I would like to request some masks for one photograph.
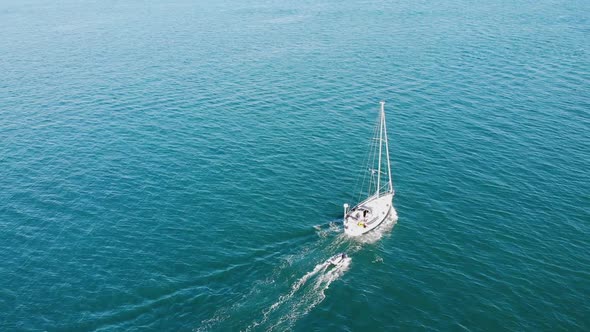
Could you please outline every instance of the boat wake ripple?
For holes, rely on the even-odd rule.
[[[288,330],[298,319],[306,314],[325,299],[325,290],[329,288],[330,284],[343,275],[349,268],[351,262],[351,258],[347,256],[339,266],[333,266],[327,261],[316,265],[313,269],[294,282],[287,293],[281,295],[277,301],[263,311],[263,317],[248,326],[244,331],[250,331],[254,329],[265,329],[268,331],[277,331]]]
[[[228,307],[219,308],[211,318],[201,321],[201,326],[196,331],[204,331],[234,329],[239,329],[243,331],[277,331],[290,330],[295,323],[325,299],[325,292],[332,283],[344,275],[349,269],[353,255],[365,246],[375,243],[391,232],[398,219],[394,208],[387,219],[375,229],[359,237],[350,237],[343,232],[341,223],[334,221],[321,225],[313,226],[316,239],[300,247],[297,252],[284,255],[271,274],[255,283],[248,293],[244,295]],[[227,322],[232,315],[254,309],[250,307],[254,298],[264,299],[271,289],[275,289],[280,283],[285,280],[283,293],[274,302],[268,301],[258,312],[262,315],[240,329],[237,325],[227,326]],[[350,256],[337,266],[333,266],[327,261],[322,261],[309,270],[296,280],[287,281],[297,275],[297,271],[307,270],[304,266],[309,266],[308,258],[320,255],[327,258],[338,252],[345,252]]]

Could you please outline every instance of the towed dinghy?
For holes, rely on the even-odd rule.
[[[332,266],[337,266],[342,264],[348,256],[347,257],[346,253],[341,253],[337,254],[328,259],[328,264]]]

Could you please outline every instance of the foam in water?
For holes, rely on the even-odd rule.
[[[280,317],[276,323],[270,326],[269,331],[277,330],[278,331],[289,330],[296,321],[301,317],[305,315],[325,299],[325,290],[327,290],[332,282],[336,280],[344,274],[349,268],[351,262],[351,258],[347,257],[342,264],[331,269],[323,269],[310,287],[311,289],[303,293],[293,304],[287,314]]]
[[[351,258],[347,256],[339,266],[333,266],[328,262],[323,262],[317,265],[310,271],[293,283],[289,292],[280,296],[278,300],[265,310],[263,312],[263,318],[259,321],[253,323],[244,330],[249,331],[258,326],[268,323],[270,324],[268,330],[284,330],[289,328],[300,317],[306,314],[318,304],[325,299],[325,290],[329,288],[330,284],[344,274],[349,268],[351,262]],[[279,310],[283,313],[277,318],[271,320],[271,315]]]
[[[325,238],[329,236],[330,234],[339,233],[343,230],[342,229],[339,225],[339,223],[335,221],[332,221],[328,223],[326,229],[322,228],[322,226],[326,226],[326,225],[316,225],[312,227],[315,229],[317,235],[321,238]]]
[[[300,318],[308,313],[326,298],[325,291],[332,283],[343,275],[350,268],[351,258],[347,257],[339,266],[332,266],[325,261],[315,265],[315,267],[293,282],[286,293],[279,296],[277,300],[262,311],[262,317],[256,320],[246,327],[243,331],[249,331],[261,329],[282,331],[290,329]],[[282,262],[277,265],[271,276],[254,287],[248,296],[247,294],[240,303],[235,303],[231,307],[219,309],[212,318],[202,321],[202,329],[209,329],[221,323],[231,315],[230,313],[245,303],[263,288],[267,287],[278,279],[282,279],[281,274],[298,261],[308,256],[317,249],[321,248],[321,252],[328,253],[340,252],[344,251],[351,255],[362,249],[365,244],[371,244],[376,242],[391,231],[399,218],[394,208],[389,217],[380,225],[370,232],[358,237],[350,237],[343,232],[340,223],[333,221],[327,224],[314,226],[314,231],[320,240],[303,248],[296,254],[291,254],[282,258]],[[379,263],[383,260],[378,256],[372,263]]]

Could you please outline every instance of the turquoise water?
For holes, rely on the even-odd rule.
[[[0,2],[0,330],[98,331],[310,331],[443,330],[588,331],[590,327],[590,38],[589,1],[291,1],[63,1],[29,0]],[[342,203],[353,203],[354,189],[381,99],[386,100],[398,218],[359,241],[341,236]],[[325,270],[320,263],[341,250],[352,257],[347,267]]]

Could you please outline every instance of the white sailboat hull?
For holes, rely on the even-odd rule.
[[[389,215],[392,209],[392,203],[394,194],[392,191],[378,196],[373,196],[362,202],[346,213],[344,220],[344,230],[347,235],[352,236],[358,236],[366,233],[378,227]]]

